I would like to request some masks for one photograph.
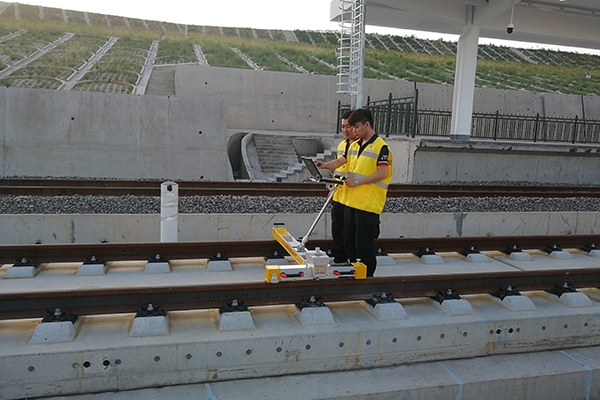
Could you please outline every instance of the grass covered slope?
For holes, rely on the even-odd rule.
[[[116,93],[133,93],[145,65],[168,65],[186,63],[200,63],[209,66],[330,75],[337,74],[337,32],[291,31],[183,25],[4,2],[0,2],[0,85],[27,88],[61,89],[66,83],[73,80],[70,90]],[[479,51],[476,85],[480,87],[589,95],[600,95],[600,56],[545,50],[520,49],[482,44]],[[454,78],[456,43],[442,40],[426,40],[410,37],[368,34],[366,42],[365,78],[401,79],[413,82],[442,83],[453,84]],[[82,69],[86,70],[82,77],[74,75]],[[103,54],[98,58],[92,58],[97,53]],[[117,38],[113,45],[110,38]]]

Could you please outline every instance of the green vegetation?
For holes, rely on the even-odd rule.
[[[239,57],[234,53],[230,46],[224,43],[206,38],[208,40],[203,40],[199,43],[204,54],[207,59],[210,66],[221,67],[226,67],[244,69],[250,69],[250,67]]]
[[[111,48],[93,67],[73,89],[80,91],[103,91],[102,87],[109,88],[111,93],[132,93],[139,78],[142,67],[145,63],[148,51],[152,43],[149,39],[137,39],[125,37],[118,40]]]
[[[83,65],[86,60],[96,51],[100,49],[107,39],[106,37],[96,36],[75,35],[75,36],[53,50],[46,53],[39,58],[33,61],[24,67],[19,69],[8,77],[13,87],[20,87],[56,89]]]
[[[18,62],[25,65],[0,80],[2,86],[28,87],[56,89],[63,83],[112,37],[118,37],[117,41],[89,70],[72,90],[80,90],[119,93],[132,93],[149,56],[153,41],[160,42],[154,65],[198,63],[196,47],[200,48],[210,67],[251,68],[233,49],[238,49],[264,70],[336,76],[338,32],[293,31],[285,33],[280,30],[202,26],[191,26],[10,3],[0,17],[0,73]],[[600,56],[537,49],[516,49],[503,46],[482,45],[479,49],[476,85],[491,88],[590,95],[600,95]],[[429,41],[410,36],[396,36],[368,34],[366,40],[365,77],[379,79],[402,79],[407,81],[451,84],[454,79],[456,43],[442,40]],[[68,33],[74,33],[73,37],[48,52],[47,46],[54,44]]]
[[[170,64],[189,63],[197,61],[195,56],[193,47],[194,43],[188,39],[177,40],[169,39],[163,39],[160,43],[156,60],[156,64]]]
[[[276,49],[278,54],[282,55],[292,62],[304,68],[309,72],[314,74],[329,75],[336,75],[337,70],[331,68],[319,61],[324,59],[328,54],[326,53],[334,53],[330,50],[325,50],[308,47],[304,45],[288,46],[283,46],[283,45]]]
[[[257,64],[266,70],[272,71],[291,72],[297,72],[295,69],[289,66],[284,62],[277,58],[275,49],[270,46],[255,46],[243,45],[238,48],[248,56]]]

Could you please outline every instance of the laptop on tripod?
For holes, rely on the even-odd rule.
[[[322,176],[322,175],[312,159],[308,157],[302,156],[302,159],[308,170],[311,175],[311,180],[316,182],[340,185],[344,184],[344,181],[341,179],[327,178]]]

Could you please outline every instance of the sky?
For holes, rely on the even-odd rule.
[[[201,26],[244,27],[260,29],[339,30],[339,24],[329,21],[330,7],[330,0],[297,0],[293,1],[277,0],[171,0],[167,1],[145,0],[17,0],[18,3],[112,15],[141,19]],[[457,41],[459,36],[367,26],[366,33],[377,33],[403,36],[414,35],[421,38]],[[494,44],[515,47],[561,49],[567,51],[584,51],[600,55],[600,52],[554,46],[496,40],[480,39],[480,44]]]
[[[166,1],[142,0],[19,0],[18,3],[114,15],[143,19],[192,25],[243,27],[262,29],[298,29],[311,30],[326,29],[333,30],[338,28],[338,24],[329,21],[329,8],[330,0],[298,0],[294,1],[274,0],[172,0]]]

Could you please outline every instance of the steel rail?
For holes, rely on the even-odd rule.
[[[399,276],[369,278],[365,280],[344,279],[315,281],[303,281],[275,284],[256,282],[237,284],[222,284],[102,289],[82,289],[63,291],[0,293],[0,320],[28,318],[42,318],[46,312],[59,308],[77,315],[111,314],[118,313],[135,313],[139,308],[151,304],[162,307],[166,311],[219,308],[236,300],[249,307],[282,304],[296,304],[313,296],[327,302],[365,300],[383,293],[392,294],[394,298],[434,296],[449,289],[456,290],[460,295],[492,293],[508,286],[524,291],[539,290],[550,290],[556,286],[568,283],[577,288],[596,287],[600,285],[600,268],[584,269],[447,274],[443,275]]]
[[[168,260],[210,258],[219,253],[224,257],[268,257],[275,253],[281,254],[285,252],[275,240],[253,240],[247,241],[173,242],[111,243],[95,243],[0,245],[0,264],[13,263],[24,258],[33,261],[37,264],[55,262],[82,262],[87,258],[94,256],[105,261],[148,260],[158,254]],[[557,245],[563,248],[582,248],[588,245],[600,245],[600,235],[590,235],[509,236],[467,237],[396,238],[382,238],[375,241],[376,247],[385,253],[414,253],[426,248],[439,252],[462,251],[467,248],[475,247],[481,251],[497,250],[501,251],[515,245],[523,249],[543,249],[549,246]],[[311,238],[307,243],[308,248],[320,248],[325,251],[331,248],[333,243],[331,239]]]
[[[132,195],[137,196],[160,196],[160,181],[104,180],[6,179],[0,179],[0,195],[57,196],[89,195],[108,196]],[[467,185],[391,184],[388,191],[388,197],[489,197],[493,196],[518,197],[600,197],[600,187],[544,186]],[[185,181],[178,183],[179,196],[202,196],[225,195],[318,197],[324,197],[328,190],[321,184],[312,183],[228,182]]]

